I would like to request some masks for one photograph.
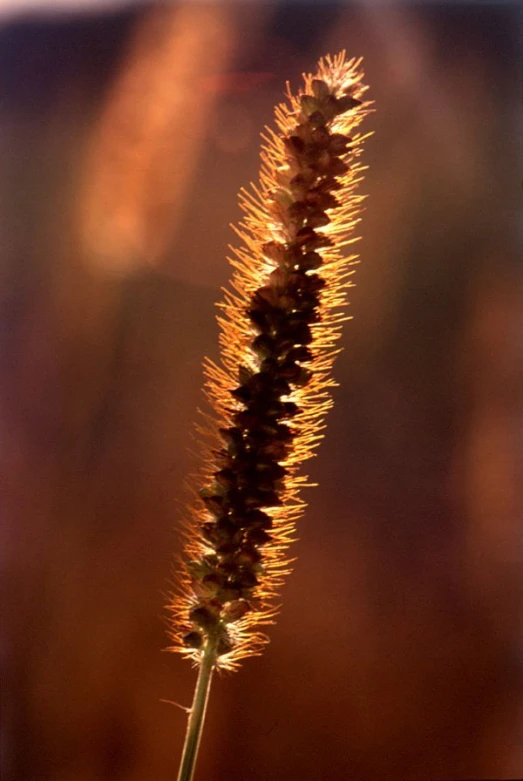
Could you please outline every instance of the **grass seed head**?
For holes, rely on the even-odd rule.
[[[206,361],[206,391],[214,412],[208,423],[211,440],[202,470],[199,495],[189,515],[181,582],[169,608],[173,616],[169,626],[174,648],[199,663],[204,646],[212,642],[221,668],[234,670],[243,657],[258,654],[268,640],[259,628],[274,621],[277,595],[290,565],[288,550],[304,507],[298,492],[307,480],[297,472],[321,439],[324,417],[331,404],[329,389],[334,383],[330,375],[343,318],[339,308],[344,306],[356,256],[345,257],[345,248],[353,242],[362,199],[355,191],[364,169],[359,163],[362,137],[356,130],[369,109],[359,60],[346,60],[344,52],[320,60],[316,74],[304,75],[304,85],[295,96],[287,86],[286,101],[275,108],[275,129],[265,128],[259,183],[239,195],[245,217],[236,231],[242,243],[230,260],[235,271],[221,307],[221,366]]]

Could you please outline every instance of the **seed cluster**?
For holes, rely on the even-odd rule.
[[[262,155],[260,186],[252,195],[243,191],[242,205],[247,216],[239,233],[246,247],[235,251],[233,289],[226,294],[221,338],[223,369],[208,363],[208,393],[216,415],[211,425],[215,439],[195,514],[189,528],[184,583],[171,608],[176,616],[172,634],[178,648],[197,661],[205,644],[212,641],[220,666],[234,668],[241,657],[258,652],[266,639],[257,631],[260,624],[270,622],[276,612],[272,602],[288,566],[286,551],[293,535],[295,519],[303,509],[296,492],[304,480],[295,473],[319,440],[323,416],[331,401],[326,389],[333,384],[329,376],[341,319],[332,311],[344,302],[348,262],[339,253],[355,223],[360,198],[352,193],[361,169],[355,163],[361,138],[351,132],[369,110],[364,102],[359,62],[346,62],[343,54],[320,61],[316,76],[305,76],[305,90],[276,109],[277,134],[270,130]]]

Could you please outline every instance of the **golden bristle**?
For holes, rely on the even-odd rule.
[[[355,193],[364,169],[358,162],[363,136],[354,132],[370,109],[362,82],[361,60],[346,60],[344,52],[320,60],[316,74],[304,75],[304,87],[294,96],[287,85],[287,100],[275,109],[275,130],[265,128],[259,183],[240,193],[240,204],[245,216],[236,231],[242,246],[232,250],[233,275],[218,317],[220,328],[221,367],[206,360],[206,392],[214,413],[206,422],[209,443],[200,477],[201,495],[196,498],[188,519],[182,581],[171,605],[174,648],[199,663],[203,646],[211,640],[216,646],[217,666],[234,670],[242,658],[260,653],[267,639],[259,628],[273,622],[278,610],[276,600],[285,576],[290,572],[289,547],[295,536],[295,525],[305,506],[298,494],[308,480],[298,472],[302,462],[311,456],[323,435],[325,416],[332,403],[328,390],[335,384],[330,374],[343,321],[343,309],[357,256],[344,257],[342,250],[353,242],[363,197]]]

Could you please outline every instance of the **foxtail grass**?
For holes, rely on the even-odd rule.
[[[189,781],[193,775],[213,670],[235,670],[243,658],[259,654],[268,640],[262,628],[275,620],[279,590],[290,569],[289,548],[295,537],[296,522],[305,508],[299,492],[308,480],[300,471],[302,462],[309,458],[323,436],[325,415],[332,404],[330,390],[335,384],[331,374],[352,275],[357,256],[346,252],[356,240],[355,228],[360,219],[362,197],[357,191],[365,168],[359,163],[363,135],[357,129],[372,107],[366,99],[360,60],[347,60],[344,53],[320,59],[315,74],[304,75],[303,87],[294,95],[287,84],[286,101],[275,108],[275,128],[264,129],[259,182],[240,192],[240,203],[245,218],[235,230],[241,242],[230,259],[234,272],[219,314],[221,365],[206,361],[206,393],[212,410],[200,428],[205,440],[205,456],[193,505],[189,508],[185,528],[185,547],[179,583],[169,606],[171,646],[200,667],[178,781]]]

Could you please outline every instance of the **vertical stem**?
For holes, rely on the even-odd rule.
[[[211,682],[216,658],[215,651],[215,644],[212,640],[208,640],[203,651],[192,706],[190,712],[179,772],[178,781],[192,781],[208,702]]]

